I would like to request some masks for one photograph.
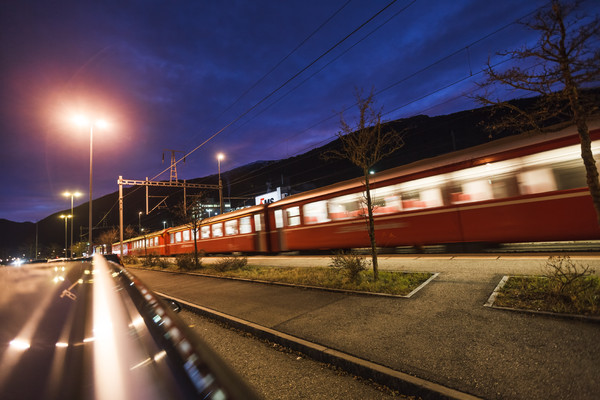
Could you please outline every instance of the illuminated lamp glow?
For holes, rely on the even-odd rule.
[[[29,349],[31,347],[30,342],[22,339],[15,339],[10,342],[10,346],[15,349],[24,351],[25,350]]]

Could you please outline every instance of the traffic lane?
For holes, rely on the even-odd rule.
[[[388,400],[396,397],[388,388],[377,386],[368,381],[353,376],[322,363],[306,358],[302,354],[290,351],[282,347],[256,338],[251,335],[227,328],[222,325],[188,311],[182,311],[179,316],[211,347],[251,386],[266,400],[275,399],[358,399]]]
[[[311,291],[310,296],[306,296],[306,290],[292,287],[269,285],[257,285],[239,281],[197,276],[191,279],[189,275],[139,269],[134,269],[133,273],[143,281],[148,283],[154,291],[169,294],[187,301],[231,315],[242,315],[244,319],[255,322],[268,327],[274,327],[304,314],[318,310],[345,299],[344,294],[318,291]]]

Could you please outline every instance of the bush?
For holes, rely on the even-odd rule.
[[[159,265],[161,260],[159,256],[158,255],[153,253],[153,254],[148,255],[144,260],[143,263],[143,265],[149,267],[157,265]]]
[[[171,263],[169,263],[167,259],[158,257],[157,265],[161,268],[164,269],[168,268]]]
[[[600,302],[599,292],[600,286],[600,278],[593,275],[595,271],[588,265],[577,264],[567,256],[553,256],[548,259],[545,268],[545,275],[548,280],[548,291],[554,302],[559,302],[565,305],[565,307],[572,308],[579,312],[587,311],[593,313],[597,313]]]
[[[199,259],[197,266],[193,254],[183,254],[181,255],[176,256],[176,265],[180,268],[178,269],[187,270],[192,270],[197,269],[201,267],[201,263]]]
[[[329,266],[337,270],[344,271],[351,282],[361,282],[361,272],[366,270],[371,263],[364,257],[353,252],[345,253],[341,251],[332,256]]]
[[[223,258],[211,266],[216,271],[222,272],[241,269],[247,265],[247,257],[227,257]]]
[[[545,275],[549,280],[549,289],[555,294],[570,297],[576,296],[589,290],[593,285],[592,280],[587,278],[591,276],[595,271],[588,265],[579,265],[572,261],[569,256],[551,256],[546,263],[545,270]]]
[[[122,257],[122,262],[125,264],[139,264],[139,260],[136,256],[132,255],[126,255]]]

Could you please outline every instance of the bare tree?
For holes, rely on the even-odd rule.
[[[180,203],[175,206],[174,212],[179,221],[184,225],[191,228],[194,245],[194,264],[195,268],[198,268],[200,264],[197,238],[199,228],[203,219],[204,209],[202,202],[203,194],[192,196],[192,200],[188,203]]]
[[[586,171],[587,183],[596,211],[598,221],[600,225],[600,185],[596,166],[592,151],[588,125],[589,118],[598,112],[598,104],[597,92],[585,89],[599,82],[600,74],[600,19],[598,15],[589,18],[576,13],[581,2],[553,0],[550,7],[542,9],[528,22],[523,24],[530,29],[539,32],[540,36],[536,46],[498,53],[510,57],[520,65],[504,71],[495,70],[488,61],[487,71],[487,80],[479,85],[486,89],[486,94],[476,97],[482,104],[494,106],[503,112],[498,124],[491,126],[491,129],[521,128],[527,130],[542,131],[545,126],[561,121],[566,121],[576,126],[581,144],[581,154]],[[491,88],[499,83],[517,90],[535,94],[539,96],[535,103],[525,109],[511,103],[493,99],[489,92]]]
[[[378,268],[375,232],[375,223],[373,215],[374,204],[371,195],[370,169],[378,162],[391,154],[403,146],[404,142],[401,134],[393,130],[384,128],[381,121],[382,111],[374,108],[374,95],[373,88],[365,98],[361,90],[356,90],[355,94],[359,111],[359,118],[354,125],[347,124],[342,114],[340,120],[341,129],[337,134],[341,144],[341,149],[328,151],[322,156],[329,158],[347,159],[362,170],[365,190],[364,196],[367,213],[366,217],[371,247],[371,251],[374,279],[378,280]]]
[[[98,236],[96,240],[98,244],[104,245],[109,253],[112,253],[112,244],[118,241],[119,232],[117,228],[111,228],[111,229],[104,231]]]

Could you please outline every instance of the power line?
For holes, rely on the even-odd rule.
[[[175,164],[179,163],[183,158],[188,157],[215,137],[221,133],[255,109],[296,78],[348,39],[383,12],[395,3],[398,0],[392,0],[392,1],[340,40],[300,70],[271,92],[241,114],[239,115],[200,144],[186,154],[181,159],[177,160]],[[169,169],[165,169],[152,178],[153,180]]]

